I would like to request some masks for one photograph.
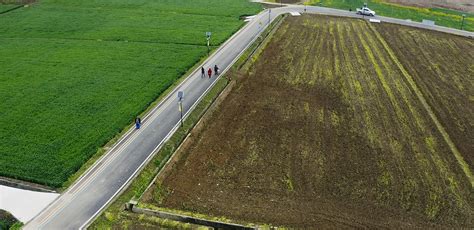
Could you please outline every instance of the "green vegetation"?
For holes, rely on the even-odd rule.
[[[132,216],[138,216],[135,214],[124,212],[122,208],[124,204],[132,199],[137,199],[144,193],[146,188],[150,184],[157,173],[168,160],[184,139],[189,132],[199,120],[219,94],[224,89],[228,83],[227,78],[221,78],[190,114],[184,122],[184,126],[179,128],[176,132],[164,145],[152,160],[152,163],[147,165],[144,169],[125,192],[92,224],[91,229],[104,229],[112,227],[122,227],[131,224],[140,224],[140,221],[138,221]],[[163,226],[167,226],[169,221],[163,221],[156,218],[147,217],[148,221]]]
[[[346,10],[352,9],[353,11],[357,8],[362,7],[364,3],[367,3],[369,8],[376,11],[378,15],[403,19],[409,19],[420,22],[424,19],[435,21],[437,25],[459,29],[461,28],[462,14],[466,14],[464,29],[470,31],[474,31],[474,15],[453,10],[436,8],[425,8],[406,6],[385,2],[381,0],[310,0],[310,4],[321,6],[341,9]]]
[[[132,199],[137,199],[143,196],[148,185],[153,182],[155,176],[179,146],[194,126],[201,118],[220,93],[226,86],[230,82],[226,79],[233,78],[234,73],[238,73],[242,67],[246,66],[251,55],[259,48],[262,43],[268,42],[267,37],[271,37],[270,32],[276,28],[284,17],[286,16],[282,15],[271,24],[270,28],[267,28],[256,40],[242,55],[233,66],[229,73],[223,76],[203,99],[184,122],[184,127],[180,127],[174,135],[167,141],[163,147],[152,160],[153,164],[148,164],[125,192],[91,225],[91,229],[105,229],[113,227],[125,228],[135,225],[171,227],[189,228],[187,224],[177,222],[148,216],[134,214],[123,210],[123,205]],[[164,191],[157,187],[153,187],[153,197],[156,201],[162,199]],[[150,208],[157,208],[153,206],[145,203],[145,207]],[[196,214],[190,213],[181,213],[193,216]]]
[[[213,31],[211,44],[217,46],[243,25],[240,15],[258,13],[259,6],[245,0],[145,1],[110,0],[98,1],[80,1],[46,0],[26,7],[0,15],[0,94],[0,98],[6,98],[0,104],[0,155],[0,175],[39,183],[55,187],[59,187],[109,140],[124,129],[140,112],[145,110],[155,99],[207,53],[205,45],[205,31]]]
[[[20,228],[23,224],[19,221],[10,213],[4,210],[0,209],[0,230],[15,229],[20,229]]]
[[[19,6],[15,5],[10,5],[0,4],[0,14],[11,9],[12,9]]]

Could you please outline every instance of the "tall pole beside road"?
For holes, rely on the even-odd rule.
[[[210,46],[211,32],[206,32],[207,46],[207,51],[209,57],[210,50]]]
[[[184,126],[183,121],[183,107],[182,102],[184,94],[183,91],[178,91],[178,104],[179,108],[178,108],[180,112],[180,122],[182,127]]]
[[[461,30],[465,29],[464,28],[464,24],[466,15],[464,14],[462,14],[462,17]]]
[[[271,20],[271,8],[269,8],[268,21],[268,26],[270,24]]]

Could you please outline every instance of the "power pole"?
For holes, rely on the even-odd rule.
[[[179,105],[180,117],[181,127],[182,127],[184,126],[183,121],[183,110],[182,101],[179,101]]]
[[[464,14],[462,14],[462,19],[461,30],[465,29],[464,28],[464,24],[466,15]]]
[[[183,107],[182,102],[184,94],[183,91],[178,91],[178,104],[179,108],[178,108],[180,112],[180,117],[181,127],[185,126],[184,125],[183,120]]]
[[[206,32],[207,46],[208,51],[207,52],[209,57],[210,49],[210,44],[211,32]]]
[[[268,26],[270,24],[271,20],[271,8],[269,8],[269,12],[268,16],[269,14],[268,21]]]

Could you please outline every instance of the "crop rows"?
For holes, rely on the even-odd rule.
[[[471,166],[470,170],[473,170],[474,160],[474,156],[470,153],[474,147],[474,143],[471,139],[474,135],[474,125],[472,121],[474,118],[474,109],[471,105],[473,100],[474,90],[474,63],[469,60],[474,60],[473,41],[462,38],[434,32],[415,30],[403,27],[398,27],[391,25],[385,25],[382,34],[384,38],[397,53],[401,62],[410,72],[414,79],[438,117],[439,117],[466,161]]]
[[[182,150],[186,156],[156,189],[148,202],[157,206],[226,217],[238,221],[257,222],[294,227],[327,226],[363,226],[422,227],[473,226],[471,184],[455,156],[410,82],[406,73],[411,68],[399,64],[398,50],[390,48],[395,41],[399,47],[410,45],[401,40],[385,41],[384,37],[392,35],[390,27],[375,27],[364,21],[340,18],[303,16],[286,20],[246,77],[237,82],[238,85],[212,117],[214,122],[197,137],[190,147]],[[458,42],[472,49],[472,42],[459,38]],[[433,76],[427,76],[422,81],[434,81]],[[446,64],[444,59],[437,59],[439,65]],[[413,65],[422,64],[413,59]],[[467,76],[455,76],[465,80]]]

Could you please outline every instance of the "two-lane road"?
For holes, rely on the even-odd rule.
[[[216,81],[216,77],[208,78],[201,78],[200,70],[197,70],[190,75],[143,119],[143,127],[139,130],[131,129],[99,160],[77,181],[57,199],[32,220],[26,224],[25,229],[76,229],[85,227],[124,189],[176,129],[179,125],[180,118],[178,108],[177,91],[184,91],[183,109],[185,114],[189,113]],[[278,15],[294,11],[342,16],[359,17],[352,12],[317,7],[291,6],[263,11],[219,48],[212,56],[205,61],[204,65],[206,69],[217,64],[221,70],[229,68],[233,63],[250,44],[263,29],[260,25],[266,25]],[[380,17],[376,17],[384,21],[418,27],[427,27],[419,23],[407,22],[402,20]],[[430,27],[428,28],[465,36],[473,36],[473,33],[440,27]]]
[[[142,120],[143,124],[140,130],[130,129],[119,142],[111,149],[74,184],[56,200],[26,225],[24,229],[76,229],[84,227],[93,220],[114,197],[128,185],[130,181],[151,158],[180,124],[180,113],[178,109],[177,91],[184,91],[183,108],[185,115],[199,102],[201,98],[217,80],[216,76],[202,78],[200,70],[196,70],[188,77]],[[206,69],[217,64],[222,71],[230,67],[233,63],[258,34],[260,30],[258,22],[264,14],[258,16],[244,27],[229,40],[220,47],[204,64]],[[263,24],[268,22],[268,17],[264,18]]]

